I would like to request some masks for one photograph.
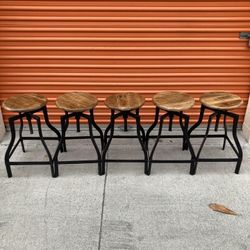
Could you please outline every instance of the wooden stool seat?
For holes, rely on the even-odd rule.
[[[210,92],[203,94],[200,98],[200,102],[205,106],[209,108],[220,110],[229,110],[231,109],[238,108],[243,102],[242,98],[239,96],[231,93],[221,92]]]
[[[113,110],[122,111],[129,111],[134,110],[139,108],[144,104],[145,100],[145,98],[140,95],[136,93],[131,92],[128,92],[124,93],[118,93],[110,96],[106,98],[105,103],[105,105],[109,108]]]
[[[193,106],[195,102],[193,98],[189,95],[184,93],[178,92],[162,92],[155,94],[153,97],[153,102],[157,107],[166,111],[178,111],[176,112],[183,111],[189,109]]]
[[[81,92],[74,92],[70,93],[67,93],[60,96],[59,95],[56,101],[56,105],[58,108],[68,112],[81,112],[93,109],[96,105],[97,105],[98,101],[96,97],[90,94]]]
[[[37,110],[45,106],[46,106],[47,101],[46,97],[43,96],[39,94],[32,93],[30,94],[23,94],[12,96],[3,102],[3,108],[9,111],[16,112],[29,112]]]

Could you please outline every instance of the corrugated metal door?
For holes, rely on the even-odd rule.
[[[135,91],[144,95],[147,99],[142,116],[143,122],[151,122],[153,117],[154,109],[151,98],[154,93],[165,90],[181,90],[189,93],[197,99],[205,91],[230,91],[238,94],[243,97],[245,103],[237,112],[241,115],[240,119],[242,123],[249,91],[250,73],[250,51],[247,45],[247,40],[239,40],[239,31],[250,31],[250,1],[111,1],[1,1],[0,8],[1,15],[0,38],[0,75],[1,101],[13,94],[28,92],[39,92],[49,97],[49,113],[53,122],[58,122],[60,112],[55,106],[55,100],[57,95],[70,91],[86,91],[94,94],[99,98],[100,102],[96,112],[97,122],[106,122],[110,113],[103,104],[104,98],[109,94],[120,91]],[[192,111],[192,122],[197,119],[199,105],[197,101],[196,105]],[[5,122],[10,114],[4,111]]]

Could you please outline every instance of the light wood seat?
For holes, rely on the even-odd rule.
[[[242,98],[239,96],[235,94],[224,92],[210,92],[203,94],[200,98],[200,102],[205,106],[209,108],[220,110],[228,110],[238,108],[243,102]]]
[[[136,93],[130,92],[127,92],[123,93],[118,93],[110,96],[106,98],[105,103],[105,105],[109,108],[113,110],[122,111],[129,111],[134,110],[139,108],[144,104],[145,100],[146,99],[142,96]]]
[[[98,101],[96,97],[88,93],[80,92],[70,92],[72,93],[67,93],[57,97],[56,104],[56,105],[58,108],[68,112],[81,112],[93,109],[96,105],[97,105]]]
[[[47,98],[42,95],[34,93],[29,93],[31,94],[24,94],[16,95],[12,96],[3,102],[2,107],[7,110],[9,111],[16,112],[29,112],[37,110],[45,106],[47,102]]]
[[[167,111],[176,111],[178,112],[183,111],[189,109],[193,106],[195,102],[193,98],[189,95],[184,93],[178,92],[161,92],[156,94],[155,94],[152,99],[154,104],[159,108],[164,110]]]

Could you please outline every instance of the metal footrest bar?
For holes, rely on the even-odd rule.
[[[50,161],[23,161],[21,162],[9,162],[11,166],[12,165],[47,165],[51,163]]]

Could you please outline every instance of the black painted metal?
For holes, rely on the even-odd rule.
[[[101,146],[103,149],[103,135],[102,131],[95,122],[93,110],[89,110],[89,114],[85,114],[82,112],[73,112],[71,113],[65,112],[65,115],[61,116],[61,127],[62,131],[61,134],[61,139],[56,150],[53,161],[54,161],[54,177],[57,177],[59,174],[59,164],[75,164],[94,163],[98,163],[98,175],[102,175],[106,173],[102,167],[102,163],[101,152],[98,147],[95,141],[95,138],[100,138],[101,142]],[[60,148],[63,148],[63,152],[67,152],[66,145],[66,140],[70,140],[68,139],[91,139],[93,145],[97,154],[97,160],[79,160],[59,161],[58,158]],[[80,130],[80,119],[83,118],[87,120],[88,122],[89,132],[89,136],[82,136],[68,137],[67,138],[66,133],[69,123],[69,118],[70,118],[75,116],[77,128],[77,132],[81,131]],[[92,126],[96,129],[99,134],[99,136],[94,136],[93,134],[93,130]]]
[[[126,163],[135,162],[144,162],[144,169],[147,169],[148,159],[148,155],[147,150],[145,144],[145,138],[146,140],[145,132],[142,126],[141,127],[139,109],[136,109],[135,114],[130,111],[121,111],[117,113],[116,114],[114,110],[111,110],[111,115],[109,124],[105,130],[104,135],[104,147],[102,153],[102,169],[105,170],[105,163],[108,162],[128,162]],[[144,155],[144,159],[139,160],[135,159],[106,159],[106,155],[110,145],[113,138],[138,138],[140,144]],[[120,118],[118,117],[122,116],[124,120],[124,131],[126,131],[127,126],[126,122],[128,117],[133,117],[136,121],[136,128],[137,136],[130,136],[132,135],[124,136],[119,136],[121,135],[114,136],[114,133],[115,119]],[[108,136],[109,131],[110,135]]]
[[[5,163],[8,177],[12,177],[11,165],[42,165],[46,164],[50,165],[52,177],[53,175],[53,159],[49,150],[46,144],[45,139],[43,136],[41,126],[40,117],[34,114],[41,111],[43,112],[45,120],[45,122],[50,129],[55,132],[57,136],[55,140],[60,140],[61,137],[59,131],[54,127],[52,125],[49,121],[47,113],[47,109],[46,106],[42,108],[31,112],[22,112],[17,115],[13,116],[9,118],[9,123],[11,134],[11,139],[5,154]],[[16,162],[10,161],[11,157],[15,151],[20,142],[21,143],[23,152],[25,152],[25,150],[23,142],[25,140],[38,140],[36,139],[40,139],[49,159],[49,161],[29,161],[31,162],[24,161],[20,161]],[[23,128],[23,118],[26,118],[28,121],[30,132],[32,135],[33,133],[32,120],[33,119],[37,122],[38,132],[39,136],[37,137],[24,137],[22,136]],[[16,136],[15,125],[15,121],[16,121],[20,119],[19,138],[16,144],[14,146]]]
[[[192,172],[189,174],[195,174],[196,172],[198,162],[237,162],[235,170],[236,175],[237,174],[239,173],[243,155],[242,149],[237,136],[237,128],[239,116],[236,114],[229,112],[225,110],[218,110],[206,107],[207,106],[201,105],[200,115],[198,121],[189,129],[188,133],[188,137],[203,137],[203,140],[198,151],[196,158],[196,162],[195,167],[192,168]],[[224,150],[225,149],[226,141],[228,141],[231,147],[234,151],[237,157],[238,158],[200,158],[200,155],[205,144],[205,142],[208,137],[215,138],[222,137],[223,139],[223,145],[222,149]],[[216,124],[220,123],[218,121],[221,116],[224,116],[223,125],[224,123],[224,135],[209,135],[209,131],[211,124],[213,118],[216,117]],[[191,135],[191,134],[202,122],[204,117],[204,113],[206,109],[207,109],[214,112],[209,116],[206,132],[205,135]],[[228,136],[227,125],[226,120],[227,122],[227,117],[229,117],[233,119],[233,125],[232,132],[235,145],[233,143]],[[215,127],[218,126],[217,124]]]
[[[151,171],[152,163],[190,163],[190,172],[195,167],[195,163],[196,157],[193,148],[189,139],[188,132],[189,116],[185,114],[182,112],[166,111],[165,114],[161,115],[160,118],[159,128],[155,143],[154,144],[149,155],[149,160],[148,169],[145,169],[145,174],[150,175]],[[188,148],[191,156],[191,159],[183,160],[171,160],[173,159],[165,160],[154,160],[153,158],[155,150],[161,138],[182,138],[183,140],[183,144],[182,149],[184,150]],[[173,119],[176,115],[179,119],[179,123],[182,130],[183,134],[182,136],[178,135],[162,136],[161,134],[164,121],[168,116],[169,120],[169,131],[172,131],[172,125]],[[151,138],[155,138],[155,136],[150,136],[150,134],[156,126],[158,123],[159,118],[159,114],[160,108],[156,107],[155,115],[155,119],[153,123],[148,130],[146,136],[146,141],[145,139],[147,151],[148,150],[149,151],[148,147],[149,139]],[[183,122],[183,118],[184,120],[184,125]]]

